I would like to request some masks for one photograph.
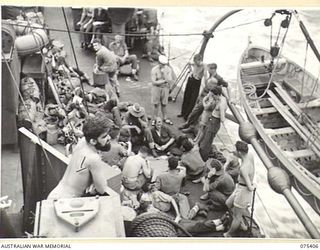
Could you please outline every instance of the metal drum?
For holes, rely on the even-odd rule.
[[[37,52],[49,43],[49,40],[45,30],[41,29],[36,29],[30,34],[22,36],[16,38],[15,43],[16,48],[19,56],[23,56]]]

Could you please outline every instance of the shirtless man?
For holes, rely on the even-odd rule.
[[[252,154],[248,153],[248,144],[242,141],[237,141],[235,147],[236,145],[236,155],[240,158],[242,162],[240,168],[240,173],[238,178],[238,182],[235,189],[233,193],[226,202],[227,207],[231,210],[232,208],[233,215],[233,219],[230,228],[224,235],[226,237],[232,237],[234,232],[241,226],[242,218],[244,214],[246,208],[251,204],[252,196],[252,192],[254,191],[255,187],[253,183],[254,175],[255,174],[254,159]]]
[[[98,194],[105,194],[107,187],[107,178],[104,174],[103,170],[106,168],[110,168],[110,166],[102,161],[100,155],[99,156],[100,151],[106,151],[110,150],[110,137],[109,133],[114,127],[114,123],[110,120],[99,117],[88,117],[83,126],[83,130],[84,138],[80,139],[71,157],[70,162],[62,178],[57,186],[52,190],[47,199],[54,199],[65,198],[80,197],[84,194],[86,189],[93,183]]]
[[[129,156],[125,162],[124,165],[122,175],[122,183],[125,188],[132,190],[136,190],[141,189],[142,186],[146,183],[148,179],[151,179],[152,175],[152,171],[146,159],[148,155],[148,149],[146,146],[142,146],[139,151],[137,155]]]

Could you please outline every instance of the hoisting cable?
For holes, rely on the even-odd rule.
[[[62,7],[63,14],[65,21],[68,32],[69,39],[71,44],[72,52],[73,50],[73,55],[75,60],[76,66],[78,71],[80,71],[79,64],[78,66],[78,61],[76,55],[73,42],[71,36],[69,27],[65,12],[64,7]],[[89,114],[89,110],[88,105],[86,99],[87,98],[83,98],[83,101],[87,111]],[[81,89],[83,93],[84,96],[85,94],[85,93],[82,81],[81,80],[79,75],[79,77]]]
[[[260,96],[254,97],[251,95],[254,93],[249,94],[249,99],[252,100],[259,100],[265,96],[271,85],[271,83],[273,79],[274,74],[278,64],[280,57],[281,56],[284,45],[285,39],[287,35],[289,29],[289,25],[291,20],[291,16],[293,15],[290,15],[289,20],[288,19],[289,23],[288,26],[282,40],[279,55],[277,57],[276,62],[273,66],[269,81],[268,82],[267,86],[264,91]],[[252,85],[250,84],[244,84],[244,86],[247,85]]]
[[[18,83],[17,83],[12,71],[7,61],[8,60],[4,60],[10,74],[12,79],[13,79],[14,85],[17,91],[22,103],[27,114],[29,120],[32,122],[34,120],[32,120],[27,108],[27,106],[21,93],[20,90]],[[45,150],[43,146],[42,141],[39,136],[39,135],[36,134],[37,138],[38,138],[39,144],[47,160],[55,178],[58,182],[58,179],[55,173],[52,163]],[[4,52],[2,51],[1,51],[3,59],[4,58],[5,58]]]
[[[305,81],[306,68],[307,60],[307,56],[309,44],[307,41],[306,46],[306,48],[304,62],[304,68],[303,73],[304,71],[302,78],[301,92],[301,96],[303,96],[304,87]]]

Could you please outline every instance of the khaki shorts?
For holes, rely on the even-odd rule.
[[[151,93],[151,103],[155,105],[155,104],[159,104],[166,105],[168,104],[169,92],[169,88],[167,87],[162,87],[152,86]]]
[[[122,178],[122,183],[124,187],[130,190],[136,190],[141,189],[142,186],[147,182],[147,178],[142,174],[141,173],[138,177],[134,178],[129,178],[129,179],[125,177]]]
[[[235,189],[234,191],[228,199],[232,199],[234,200],[233,203],[234,206],[240,208],[246,208],[251,205],[252,199],[252,191],[249,190],[246,186],[242,186],[238,184],[237,184]]]

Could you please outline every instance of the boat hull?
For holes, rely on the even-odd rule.
[[[285,58],[275,58],[274,63],[275,67],[272,81],[270,81],[270,77],[272,70],[267,68],[271,58],[268,51],[258,47],[250,46],[243,54],[240,60],[238,75],[238,86],[240,90],[242,103],[249,120],[257,130],[259,141],[265,153],[272,162],[275,167],[279,167],[283,169],[288,173],[292,185],[320,216],[320,184],[317,176],[319,168],[311,166],[319,161],[319,157],[316,146],[306,141],[304,135],[299,129],[306,133],[309,133],[307,128],[302,125],[297,124],[295,119],[288,119],[293,117],[292,107],[299,107],[304,108],[302,113],[312,116],[317,114],[319,110],[317,103],[319,96],[316,79],[309,73],[304,71],[300,66]],[[305,82],[303,88],[298,88],[297,83]],[[286,104],[282,99],[287,99],[292,106]],[[319,117],[315,117],[317,123]],[[311,107],[307,106],[310,104],[314,105]],[[281,107],[285,107],[282,111]],[[289,83],[294,80],[295,82]]]

